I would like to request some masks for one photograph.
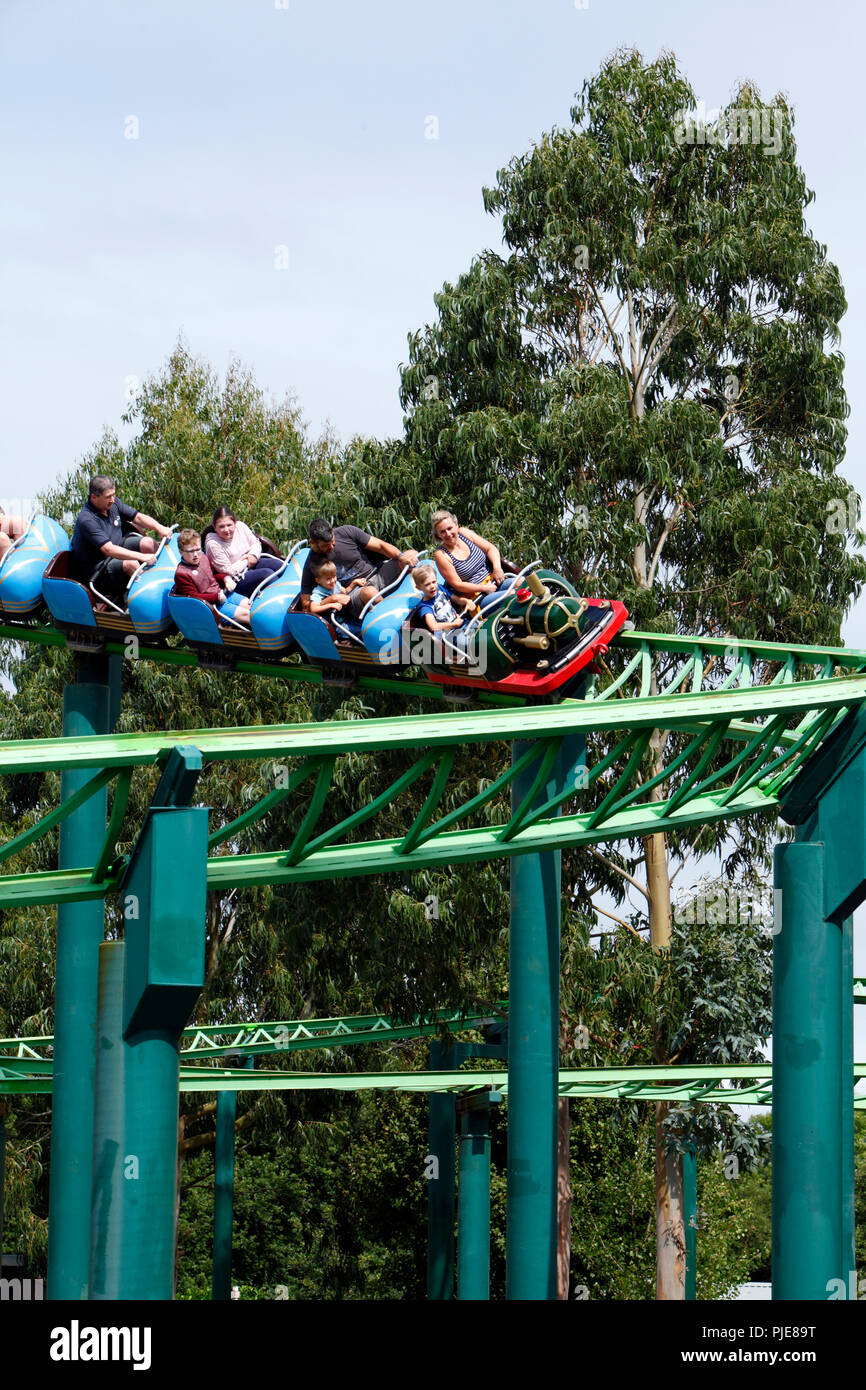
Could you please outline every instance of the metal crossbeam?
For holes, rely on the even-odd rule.
[[[537,706],[514,711],[480,711],[345,721],[7,741],[0,744],[0,774],[162,765],[176,743],[197,747],[207,761],[262,760],[385,752],[397,749],[433,748],[568,736],[577,733],[600,734],[660,728],[687,731],[705,728],[708,721],[724,719],[741,740],[756,735],[762,726],[749,722],[758,717],[791,716],[848,710],[866,701],[866,675],[856,674],[834,679],[806,681],[786,687],[761,686],[744,689],[625,699],[609,704],[597,700],[564,702],[556,706]]]
[[[576,1099],[616,1099],[771,1106],[772,1102],[771,1063],[744,1063],[738,1064],[561,1069],[559,1075],[559,1095]],[[340,1074],[219,1068],[187,1065],[181,1067],[180,1090],[198,1093],[271,1090],[352,1092],[374,1090],[427,1094],[441,1091],[465,1094],[492,1089],[508,1094],[508,1072],[497,1069],[425,1072],[387,1072]],[[0,1094],[50,1094],[51,1074],[25,1073],[23,1058],[19,1064],[5,1058],[0,1069]],[[866,1064],[854,1064],[855,1085],[866,1077]],[[853,1094],[854,1109],[866,1109],[866,1096]]]

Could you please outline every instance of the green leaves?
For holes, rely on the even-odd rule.
[[[764,531],[764,491],[782,486],[793,468],[813,481],[834,475],[844,449],[846,406],[839,358],[826,352],[846,306],[837,270],[806,228],[803,211],[811,198],[796,160],[791,111],[783,97],[767,103],[745,82],[722,113],[685,135],[695,98],[669,53],[648,64],[634,51],[621,51],[584,85],[568,128],[555,128],[504,168],[483,195],[487,210],[501,217],[508,258],[484,251],[459,280],[436,296],[439,320],[410,336],[410,361],[401,373],[407,452],[422,457],[414,505],[421,506],[436,488],[427,468],[449,475],[453,503],[472,525],[491,528],[496,540],[529,555],[545,535],[544,559],[577,580],[585,573],[633,607],[639,622],[653,624],[662,610],[678,629],[734,630],[751,621],[775,638],[802,633],[808,602],[821,595],[816,628],[836,627],[866,574],[861,558],[821,542],[826,518],[821,505],[798,511],[797,526],[811,531],[807,565],[790,561],[777,531],[747,549],[754,558],[742,576],[743,529]],[[741,598],[746,587],[766,600],[766,614]],[[585,508],[588,525],[570,525],[578,508]],[[434,380],[435,399],[422,392]]]

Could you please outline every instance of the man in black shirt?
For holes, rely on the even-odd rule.
[[[316,583],[315,570],[323,561],[330,560],[336,565],[338,582],[344,586],[354,579],[364,579],[364,586],[352,589],[351,603],[342,610],[345,615],[357,619],[365,605],[398,577],[402,569],[417,564],[417,551],[411,550],[403,551],[353,525],[345,525],[334,528],[324,519],[316,519],[309,524],[310,554],[305,564],[301,580],[301,595],[310,595]]]
[[[112,479],[98,475],[91,479],[89,500],[78,514],[72,535],[73,576],[86,585],[93,581],[97,590],[115,596],[122,593],[129,578],[143,562],[149,565],[154,564],[156,544],[151,538],[142,536],[134,527],[155,531],[164,538],[170,537],[171,529],[116,498],[115,484]]]

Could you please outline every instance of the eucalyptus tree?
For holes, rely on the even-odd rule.
[[[620,51],[585,82],[565,127],[555,128],[501,170],[483,200],[501,224],[502,251],[487,250],[435,296],[437,320],[410,336],[410,360],[402,370],[405,440],[377,451],[357,450],[368,501],[397,517],[448,503],[469,523],[525,559],[539,553],[571,578],[580,591],[622,598],[639,628],[831,644],[866,571],[847,543],[856,535],[857,507],[841,474],[847,410],[838,337],[845,301],[838,271],[805,223],[811,195],[797,160],[792,107],[783,95],[765,103],[752,83],[743,83],[716,117],[700,118],[694,94],[670,53],[648,63],[635,51]],[[665,837],[567,859],[574,887],[638,893],[654,951],[671,947],[671,879],[689,855],[726,850],[729,874],[765,867],[773,826],[766,817],[739,824],[732,850],[721,828]],[[664,1140],[666,1110],[658,1114],[659,1177],[657,1197],[659,1297],[683,1297],[684,1261],[680,1166]],[[642,774],[647,780],[661,771],[670,735],[654,732]],[[660,781],[649,795],[667,795]]]

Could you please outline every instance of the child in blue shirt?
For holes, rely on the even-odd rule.
[[[328,621],[334,612],[338,612],[351,603],[351,589],[362,585],[364,581],[358,580],[353,581],[345,588],[338,583],[336,566],[333,562],[325,560],[315,571],[315,584],[310,597],[310,612]]]
[[[466,654],[472,633],[463,630],[466,622],[476,611],[473,605],[462,618],[457,612],[448,589],[438,581],[433,565],[423,564],[412,570],[412,580],[421,593],[422,599],[415,611],[417,620],[433,634],[453,632],[454,636],[447,641],[446,648],[454,647]]]

